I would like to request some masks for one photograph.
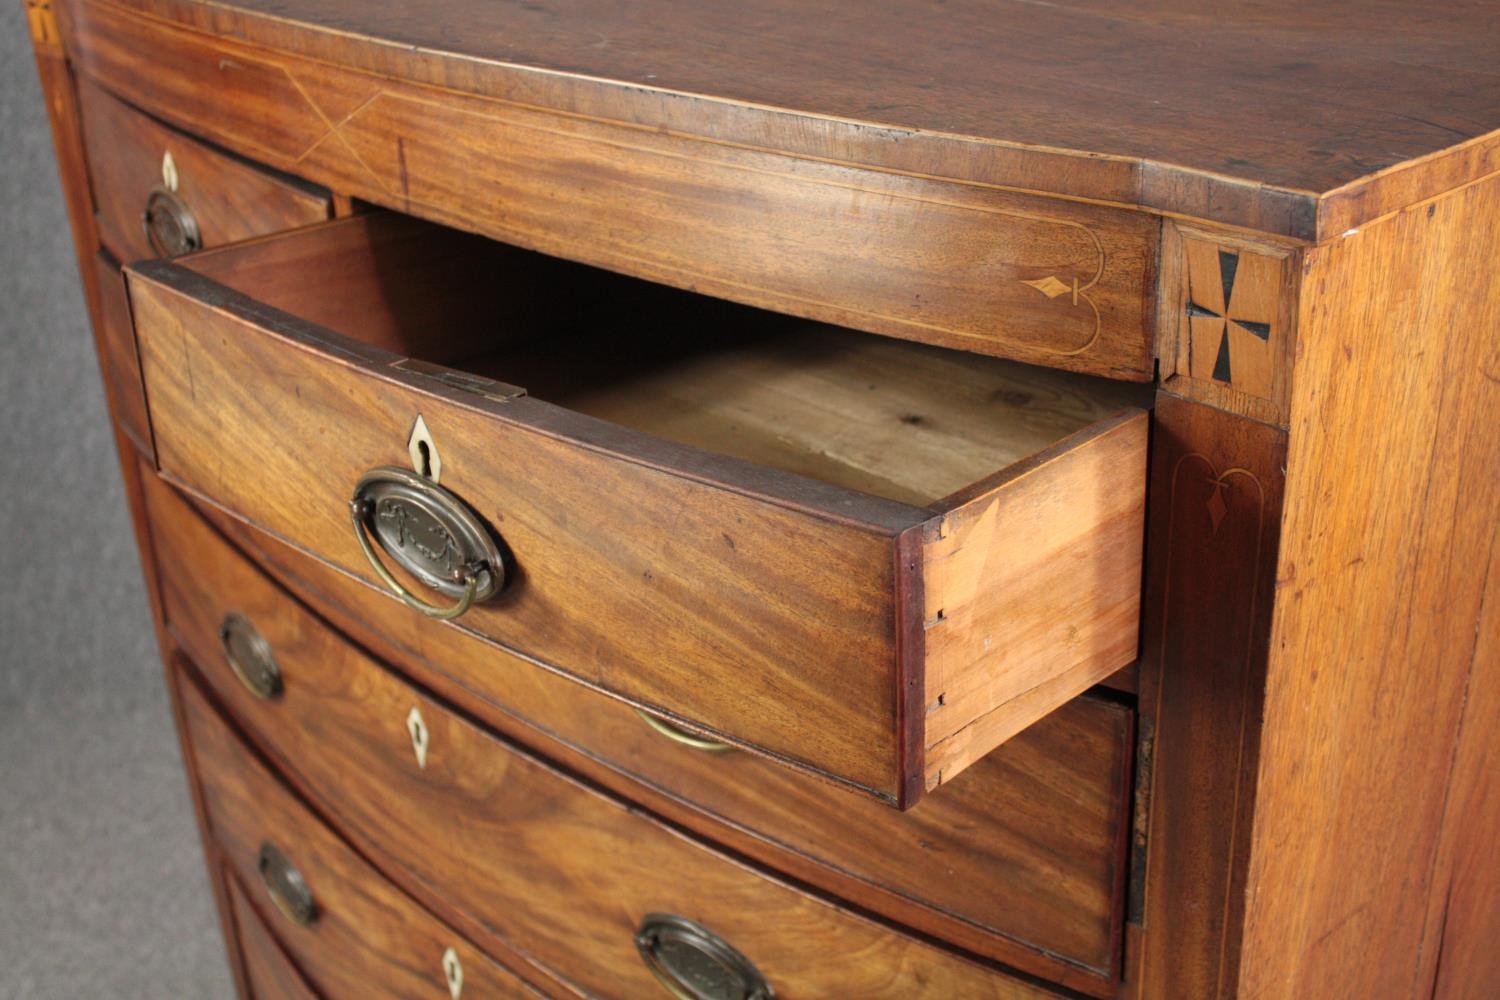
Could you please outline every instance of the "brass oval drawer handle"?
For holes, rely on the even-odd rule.
[[[646,916],[636,934],[635,941],[644,962],[669,993],[678,1000],[774,1000],[776,992],[747,958],[710,930],[686,918],[671,914],[653,913]]]
[[[235,676],[255,697],[265,700],[279,696],[282,691],[281,673],[268,642],[245,616],[234,610],[225,615],[219,630],[219,637],[224,655]]]
[[[351,521],[362,551],[379,579],[405,604],[427,616],[444,620],[456,618],[498,592],[505,583],[505,566],[498,545],[477,515],[451,492],[415,473],[391,465],[370,470],[360,479],[350,504]],[[376,544],[404,569],[430,588],[457,600],[447,607],[434,605],[411,593],[388,569],[376,550]]]
[[[200,229],[192,212],[178,196],[165,188],[157,187],[149,193],[142,217],[143,228],[147,242],[156,254],[163,257],[172,257],[201,249],[203,245]]]
[[[736,749],[730,744],[700,737],[676,727],[638,708],[633,708],[634,712],[654,731],[672,741],[691,748],[712,753],[724,753]]]
[[[307,927],[316,919],[318,911],[311,891],[302,875],[280,849],[268,841],[263,844],[258,855],[257,869],[261,879],[277,909],[297,926]]]

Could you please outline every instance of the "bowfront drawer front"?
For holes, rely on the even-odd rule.
[[[304,184],[273,175],[160,124],[84,79],[79,81],[78,94],[101,242],[120,261],[175,255],[313,223],[330,217],[331,204],[327,195]]]
[[[652,924],[653,913],[686,918],[720,936],[783,996],[908,997],[925,990],[949,997],[1028,997],[1040,994],[1020,983],[848,912],[742,865],[631,808],[569,779],[427,698],[329,636],[316,651],[316,663],[304,662],[300,646],[279,641],[277,622],[256,616],[282,673],[278,692],[262,698],[237,683],[231,702],[292,781],[339,818],[355,846],[406,870],[413,879],[551,973],[596,996],[665,996],[641,950],[653,934],[670,936],[679,927]],[[285,793],[222,732],[203,736],[205,710],[189,710],[190,730],[208,764],[210,812],[214,827],[244,828],[255,816],[253,835],[226,834],[230,854],[240,856],[283,827]],[[303,822],[294,826],[282,850],[300,866],[323,865]],[[315,892],[324,875],[321,868],[301,869]],[[232,639],[225,645],[241,650],[248,644]]]
[[[401,615],[394,639],[444,665],[490,699],[596,758],[725,822],[705,831],[712,838],[753,830],[755,839],[735,845],[807,882],[982,954],[1091,993],[1112,990],[1118,974],[1123,844],[1127,823],[1130,711],[1105,700],[1083,699],[1067,705],[976,764],[942,794],[906,814],[747,753],[697,750],[663,738],[626,705],[545,671],[534,670],[476,638],[422,617]],[[154,476],[146,487],[168,626],[222,700],[309,783],[329,796],[340,795],[340,775],[381,763],[369,776],[399,799],[415,773],[424,786],[421,810],[444,809],[425,795],[435,756],[412,772],[413,755],[447,715],[370,661],[267,577]],[[370,634],[371,624],[390,620],[393,603],[378,591],[238,525],[239,539],[287,580],[322,593],[321,616],[356,620],[355,641],[390,647],[391,637]],[[408,653],[395,655],[424,682],[434,680],[425,662]],[[637,781],[595,769],[627,796],[640,796]],[[387,751],[353,758],[354,749],[372,740]],[[453,806],[471,815],[475,807],[465,798]],[[563,749],[542,737],[550,754]]]
[[[226,871],[223,875],[228,892],[245,979],[255,1000],[316,1000],[317,995],[301,972],[295,966],[250,900],[232,871]]]
[[[137,448],[148,456],[152,454],[149,420],[142,385],[139,361],[122,273],[116,260],[105,251],[95,255],[94,264],[99,291],[100,307],[99,341],[102,348],[99,359],[116,419]]]
[[[484,955],[378,873],[293,796],[242,743],[196,685],[189,669],[180,663],[173,670],[200,779],[211,832],[233,874],[247,891],[295,965],[320,996],[452,999],[454,983],[461,983],[463,997],[510,997],[534,995],[522,981]]]
[[[341,568],[401,589],[410,603],[482,634],[672,719],[825,774],[903,807],[1135,657],[1138,614],[1147,414],[1128,408],[1132,387],[809,324],[599,272],[396,216],[372,214],[129,271],[132,304],[160,470],[174,481]]]
[[[922,164],[907,172],[876,170],[680,134],[665,121],[620,122],[538,109],[523,95],[515,103],[462,95],[169,26],[106,3],[71,3],[72,50],[81,70],[137,104],[214,141],[363,200],[469,228],[518,245],[784,312],[915,340],[1069,369],[1138,380],[1152,378],[1152,300],[1160,224],[1145,213],[1061,201],[928,177]],[[155,53],[170,53],[171,73],[158,72]]]

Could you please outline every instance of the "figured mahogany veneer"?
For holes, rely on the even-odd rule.
[[[590,996],[651,996],[662,987],[636,953],[635,931],[649,913],[678,913],[704,924],[750,958],[782,996],[906,997],[928,989],[954,998],[1039,999],[1047,993],[877,925],[735,862],[632,808],[598,794],[491,736],[370,664],[362,671],[347,660],[297,677],[324,714],[262,715],[287,755],[277,760],[322,802],[333,805],[352,842],[369,847],[542,968],[542,974]],[[236,737],[183,672],[179,677],[195,752],[212,781],[205,789],[210,824],[241,880],[253,880],[260,845],[270,839],[300,868],[321,907],[311,927],[292,929],[288,947],[315,983],[323,975],[335,996],[360,996],[354,970],[391,996],[412,994],[421,982],[442,974],[442,955],[449,946],[459,949],[468,982],[497,969],[373,874]],[[426,752],[418,757],[409,728],[414,709],[425,732]],[[494,995],[498,984],[470,983],[476,995]]]
[[[518,996],[528,992],[523,982],[475,948],[383,878],[265,770],[198,689],[185,663],[180,661],[172,676],[185,709],[186,725],[200,769],[213,777],[202,786],[210,830],[240,884],[257,887],[267,922],[276,927],[285,948],[311,985],[322,995],[377,997],[444,996],[449,992],[443,957],[450,948],[458,955],[469,995]],[[306,927],[296,923],[275,908],[257,870],[263,845],[272,844],[291,861],[311,892],[316,914]]]
[[[398,896],[520,968],[507,939],[413,875],[448,837],[384,849],[367,838],[433,789],[391,805],[355,770],[356,810],[294,768],[213,655],[212,624],[227,586],[289,615],[276,638],[307,677],[313,646],[388,681],[536,779],[540,799],[630,804],[624,823],[745,885],[768,886],[759,923],[819,912],[823,959],[857,937],[883,955],[970,956],[961,981],[890,979],[905,994],[1020,991],[1008,969],[1099,998],[1488,998],[1500,976],[1500,803],[1494,759],[1500,712],[1496,459],[1500,96],[1494,4],[1281,0],[1212,6],[1180,0],[873,0],[812,8],[785,0],[376,4],[331,0],[24,0],[159,635],[192,646],[232,721],[178,722],[239,991],[301,994],[244,910],[261,906],[205,815],[243,796],[243,773],[286,795],[232,732],[243,725],[337,844],[366,853]],[[448,482],[514,545],[513,591],[457,627],[421,620],[371,585],[340,513],[356,476],[375,461],[402,465],[416,413],[434,431]],[[329,227],[139,269],[124,299],[115,265],[138,226],[142,185],[159,180],[166,144],[204,214],[254,220],[252,191],[323,185],[338,217],[371,204],[486,237],[371,239],[388,221]],[[348,931],[337,995],[366,996],[383,963]],[[633,710],[750,751],[707,756],[648,731]],[[412,750],[372,724],[344,741],[395,774]],[[270,581],[204,530],[154,471],[159,467]],[[1143,415],[1110,423],[1110,412],[1150,403],[1150,480],[1113,474],[1144,463]],[[1138,656],[1113,693],[1068,697],[1106,666]],[[292,696],[311,735],[376,711],[361,700],[325,721]],[[565,905],[606,911],[616,902],[570,882]],[[561,823],[535,835],[542,858],[578,839]],[[215,554],[197,590],[192,553]],[[581,959],[557,975],[605,975]],[[504,882],[492,854],[474,869]]]
[[[554,113],[512,101],[496,101],[357,71],[142,19],[110,3],[77,4],[79,59],[89,75],[153,113],[271,164],[366,200],[538,250],[750,304],[876,332],[1075,370],[1146,381],[1152,372],[1150,322],[1158,226],[1148,217],[1097,206],[1077,205],[907,172],[872,170],[825,156],[798,157],[590,116]],[[170,53],[170,72],[153,72],[159,53]]]
[[[224,877],[234,919],[240,958],[251,994],[257,1000],[316,1000],[318,995],[291,960],[247,895],[232,871],[225,870]]]
[[[328,194],[303,183],[281,178],[163,125],[117,99],[85,79],[77,91],[98,214],[101,243],[117,261],[128,262],[158,255],[146,236],[142,217],[153,191],[168,190],[192,216],[202,247],[211,247],[327,219],[332,207]]]
[[[85,67],[157,100],[200,129],[244,129],[249,116],[225,123],[202,94],[265,83],[313,95],[278,107],[278,126],[246,129],[246,138],[328,137],[356,108],[395,127],[369,136],[361,152],[395,144],[411,120],[359,105],[374,93],[401,95],[405,84],[482,97],[482,107],[521,105],[573,120],[615,122],[811,160],[1129,206],[1302,240],[1323,241],[1500,167],[1500,82],[1493,71],[1494,14],[1486,4],[1317,4],[1277,0],[1212,16],[1192,0],[1168,2],[945,3],[940,10],[894,0],[860,3],[815,16],[793,0],[763,0],[706,7],[693,0],[656,0],[648,12],[592,1],[567,8],[441,0],[398,12],[348,0],[238,0],[233,5],[189,0],[69,0]],[[230,64],[184,58],[194,45],[218,45]],[[150,53],[173,51],[172,73],[151,72]],[[379,78],[379,87],[350,85],[355,69]],[[464,140],[444,123],[433,129],[444,143]],[[316,170],[336,153],[321,147],[307,169]],[[397,177],[389,177],[391,197],[404,193]]]
[[[977,952],[1090,992],[1107,991],[1118,962],[1131,722],[1128,708],[1090,697],[1066,705],[999,748],[919,808],[905,814],[751,755],[706,753],[666,741],[623,704],[527,664],[460,630],[404,613],[377,590],[221,515],[218,523],[364,646],[400,663],[421,682],[449,689],[455,682],[485,698],[466,703],[555,759],[564,757],[635,800],[654,788],[723,823],[713,831],[768,865]],[[179,495],[151,476],[146,483],[169,628],[228,707],[277,747],[293,773],[300,773],[297,730],[305,726],[317,738],[363,685],[333,690],[326,680],[340,670],[361,678],[374,672],[339,635],[277,587],[202,520]],[[285,697],[261,702],[236,678],[220,649],[219,628],[230,611],[246,616],[268,642],[286,682]],[[374,720],[381,732],[397,732],[407,718]],[[325,737],[334,743],[359,738],[357,733]],[[323,780],[324,794],[337,795],[335,783]]]
[[[488,520],[513,555],[512,581],[496,601],[476,607],[460,623],[592,683],[906,807],[1026,726],[1132,660],[1136,652],[1147,420],[1138,409],[1107,416],[1121,389],[1075,377],[1059,406],[1031,406],[1023,374],[998,362],[974,370],[970,387],[922,373],[946,361],[930,349],[903,344],[904,358],[871,368],[858,339],[577,268],[394,216],[366,215],[173,263],[149,262],[131,270],[132,301],[159,466],[172,480],[334,564],[373,578],[349,525],[347,503],[360,476],[375,465],[410,465],[408,441],[419,415],[436,439],[444,484]],[[810,478],[668,442],[483,382],[470,392],[409,363],[406,356],[517,382],[552,351],[602,358],[604,389],[590,388],[587,362],[563,373],[558,401],[604,393],[603,408],[619,416],[618,395],[669,398],[651,379],[700,384],[696,356],[729,350],[723,369],[786,371],[761,377],[791,399],[739,397],[749,416],[685,403],[688,440],[816,475]],[[848,390],[798,386],[822,354],[827,378],[899,404],[868,419],[815,411]],[[765,441],[802,434],[788,461]],[[848,480],[901,501],[843,487]],[[778,361],[789,348],[813,360]]]

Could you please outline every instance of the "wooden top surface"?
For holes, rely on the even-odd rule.
[[[543,106],[819,157],[1148,208],[1303,239],[1320,239],[1500,168],[1500,6],[1483,0],[1267,0],[1257,3],[1148,0],[648,0],[624,4],[602,0],[429,0],[420,4],[379,4],[358,0],[122,0],[127,6],[340,63]]]

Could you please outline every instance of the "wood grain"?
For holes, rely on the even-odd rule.
[[[263,911],[268,922],[272,918],[285,948],[319,995],[345,997],[448,996],[442,961],[446,949],[455,949],[463,968],[466,992],[483,996],[533,996],[522,981],[469,944],[392,885],[324,825],[253,757],[195,684],[184,665],[171,675],[186,709],[186,724],[194,756],[198,759],[211,830],[238,882],[257,888],[264,905],[271,902],[256,869],[262,844],[273,843],[290,859],[312,891],[317,913],[310,926],[299,926],[268,905]]]
[[[1246,898],[1244,889],[1270,613],[1275,594],[1274,569],[1281,507],[1285,432],[1164,393],[1158,397],[1153,434],[1146,610],[1143,631],[1138,822],[1133,867],[1132,922],[1146,931],[1130,977],[1133,996],[1233,997]],[[1296,880],[1287,890],[1302,891]]]
[[[1500,935],[1500,908],[1493,884],[1500,867],[1500,786],[1493,774],[1493,739],[1500,726],[1500,601],[1488,583],[1500,579],[1500,532],[1492,542],[1486,574],[1486,594],[1458,742],[1444,810],[1442,839],[1432,881],[1435,889],[1429,902],[1429,913],[1438,907],[1438,888],[1443,887],[1436,934],[1430,929],[1424,936],[1425,957],[1434,964],[1432,995],[1440,1000],[1483,997],[1500,976],[1500,958],[1492,944]]]
[[[92,329],[96,356],[100,360],[105,399],[114,421],[111,428],[122,475],[125,498],[130,507],[132,529],[145,572],[146,594],[159,644],[162,639],[155,574],[146,554],[150,552],[149,527],[142,512],[139,455],[118,419],[123,405],[105,361],[110,352],[105,333],[106,311],[98,262],[99,244],[73,73],[66,59],[56,6],[49,0],[26,0],[25,6],[39,80],[46,107],[73,242],[76,261]],[[233,981],[241,994],[246,994],[243,965],[237,960],[229,902],[216,855],[210,849],[206,854],[207,879],[218,915]],[[172,711],[185,761],[195,816],[202,830],[204,815],[191,760],[183,743],[180,707],[173,698]]]
[[[220,520],[282,578],[365,647],[393,660],[425,686],[455,697],[471,712],[632,798],[664,810],[739,850],[814,885],[986,955],[1090,992],[1108,991],[1117,954],[1130,735],[1130,710],[1111,702],[1087,698],[1065,706],[995,751],[919,808],[904,814],[746,754],[706,754],[676,746],[650,730],[627,706],[513,659],[490,645],[422,618],[390,619],[391,599],[246,527]],[[292,683],[348,649],[325,626],[240,556],[174,492],[156,480],[148,487],[158,557],[170,570],[165,582],[171,632],[202,666],[204,678],[241,717],[252,718],[263,711],[227,668],[218,646],[217,629],[229,608],[249,616],[269,642]]]
[[[175,481],[342,568],[372,576],[348,525],[347,500],[363,471],[382,464],[409,465],[407,438],[419,414],[437,439],[447,486],[488,518],[514,556],[516,580],[497,601],[475,609],[463,623],[590,683],[908,807],[924,792],[923,764],[898,753],[898,733],[908,746],[927,747],[922,712],[897,713],[897,691],[921,692],[923,658],[896,651],[923,623],[897,616],[898,597],[924,569],[897,560],[897,536],[945,517],[963,522],[965,503],[990,509],[985,539],[1019,537],[1047,518],[1060,558],[1046,580],[1073,596],[1065,617],[1025,596],[1028,583],[1005,584],[1012,567],[985,558],[987,541],[972,544],[955,598],[954,641],[935,643],[947,683],[962,691],[962,673],[1002,664],[969,685],[977,694],[944,715],[951,732],[1006,701],[1025,711],[947,758],[948,777],[1024,722],[1034,721],[1134,657],[1135,617],[1121,614],[1121,590],[1137,588],[1144,418],[1106,418],[1059,442],[1035,462],[979,476],[987,496],[956,495],[924,509],[674,444],[536,400],[469,393],[407,366],[403,357],[286,315],[174,263],[147,262],[132,270],[132,301],[160,468]],[[386,233],[402,245],[415,225],[446,246],[441,229],[385,215],[364,215],[245,246],[254,291],[287,288],[288,269],[258,264],[281,248],[300,265],[295,281],[328,289],[334,304],[345,301],[345,276],[368,277],[365,255],[386,264]],[[467,338],[427,315],[409,329],[386,279],[337,322],[341,332],[413,350],[435,324],[437,358],[555,335],[552,320],[532,328],[524,305],[475,325]],[[839,448],[871,432],[832,418],[804,427],[827,466],[849,465]],[[976,420],[1030,415],[1025,404],[995,413],[992,390],[975,398]],[[231,271],[240,247],[205,254],[209,274]],[[942,384],[922,381],[919,351],[906,385],[939,400]],[[1015,635],[987,649],[975,624]],[[1009,678],[1000,657],[1011,648],[1028,670]],[[350,253],[356,264],[326,268],[308,263]],[[643,322],[678,323],[669,310],[638,313]],[[1078,642],[1053,645],[1051,630],[1072,628]],[[913,457],[910,468],[928,475],[940,464]],[[1044,674],[1056,682],[1020,703]],[[991,598],[968,603],[992,587],[1015,605]],[[733,321],[754,333],[755,317],[735,314]],[[494,360],[462,365],[491,372]],[[367,320],[392,300],[390,316]],[[886,424],[913,426],[898,412]],[[908,431],[914,455],[926,448]]]
[[[680,292],[386,213],[372,213],[351,224],[325,226],[290,239],[271,238],[195,255],[183,265],[267,305],[369,344],[525,387],[529,395],[648,434],[918,506],[928,506],[1130,406],[1149,405],[1149,388],[871,336]]]
[[[117,261],[102,250],[95,258],[96,284],[100,301],[100,322],[98,340],[101,350],[99,361],[105,381],[109,384],[115,420],[137,450],[149,458],[154,458],[149,421],[132,320],[123,277]]]
[[[1293,386],[1283,526],[1247,891],[1256,904],[1247,911],[1238,987],[1244,996],[1431,994],[1446,933],[1468,936],[1494,926],[1494,868],[1482,877],[1488,904],[1451,906],[1462,872],[1440,863],[1446,839],[1463,858],[1481,858],[1495,834],[1475,832],[1485,780],[1475,775],[1463,723],[1468,691],[1476,691],[1483,714],[1498,664],[1475,640],[1496,581],[1487,571],[1500,512],[1495,469],[1500,466],[1500,364],[1495,333],[1500,327],[1500,287],[1481,268],[1500,255],[1500,181],[1495,178],[1308,252],[1301,315],[1302,344]]]
[[[196,220],[204,246],[212,246],[327,219],[330,215],[330,199],[310,186],[277,177],[242,160],[217,151],[155,121],[85,79],[77,84],[86,147],[92,151],[89,166],[102,243],[117,260],[127,262],[157,255],[143,232],[142,216],[151,191],[165,187],[163,160],[169,153],[175,166],[176,194]]]
[[[1283,427],[1287,424],[1296,347],[1301,259],[1297,249],[1231,233],[1206,231],[1168,222],[1163,228],[1158,355],[1162,358],[1162,386],[1172,393]]]
[[[1148,415],[1139,411],[1101,423],[1013,470],[1000,481],[964,491],[939,522],[923,531],[924,781],[931,790],[1047,712],[1136,658],[1144,523]]]
[[[363,199],[553,254],[779,311],[909,339],[1138,381],[1151,378],[1150,294],[1154,291],[1156,222],[1137,214],[1047,200],[909,174],[896,174],[676,135],[669,131],[580,118],[410,84],[172,28],[102,5],[84,8],[76,55],[88,73],[130,100],[227,147]],[[152,70],[162,53],[169,53],[170,73]]]
[[[245,1],[232,8],[183,0],[130,0],[127,6],[170,21],[245,39],[270,50],[352,66],[377,74],[574,114],[821,159],[1102,200],[1312,240],[1325,239],[1494,169],[1500,161],[1500,81],[1487,43],[1498,27],[1489,7],[1448,1],[1414,11],[1408,4],[1276,1],[1207,14],[1194,3],[1005,3],[971,0],[934,7],[884,0],[813,18],[791,0],[760,0],[705,11],[688,0],[661,0],[629,13],[599,2],[573,7],[495,5],[443,0],[406,12],[356,5]],[[82,34],[104,30],[106,7],[76,0],[67,6]],[[353,105],[343,102],[327,112],[334,123]]]
[[[603,797],[501,742],[348,651],[315,676],[305,672],[252,720],[280,753],[276,760],[323,805],[333,807],[355,845],[398,867],[543,966],[558,972],[591,996],[646,996],[661,988],[637,954],[633,933],[648,912],[680,913],[709,927],[742,951],[783,995],[907,996],[922,988],[955,997],[1013,998],[1046,996],[1043,992],[866,920],[732,861],[616,801]],[[366,982],[387,981],[413,991],[455,937],[367,869],[238,742],[196,688],[183,679],[193,746],[204,766],[211,824],[243,880],[253,880],[255,855],[264,839],[274,839],[301,869],[326,913],[304,931],[288,931],[287,945],[314,982],[362,969]],[[419,765],[406,725],[413,707],[419,711],[430,740],[424,761]],[[359,996],[347,979],[323,991]],[[462,950],[467,979],[481,959]]]
[[[245,967],[250,996],[257,1000],[316,1000],[317,996],[303,975],[292,962],[266,925],[261,915],[248,900],[246,891],[227,868],[225,874],[242,959]]]

